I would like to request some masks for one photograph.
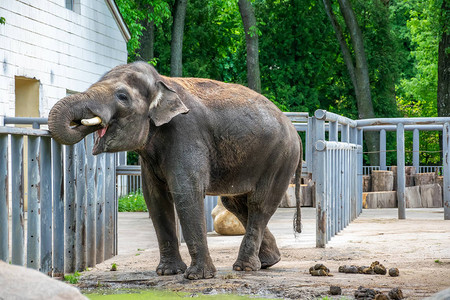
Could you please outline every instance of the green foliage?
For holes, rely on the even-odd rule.
[[[170,14],[170,9],[168,3],[164,0],[116,0],[119,9],[127,25],[131,35],[131,38],[128,42],[127,46],[130,60],[132,61],[136,59],[136,51],[140,46],[140,42],[139,40],[145,30],[147,30],[145,26],[147,22],[153,21],[156,26],[157,26],[166,21]]]
[[[127,152],[127,165],[138,165],[139,163],[139,156],[136,152],[132,151],[128,151],[130,152]]]
[[[0,24],[5,24],[6,21],[4,17],[0,17]]]
[[[146,212],[148,211],[143,195],[141,191],[138,191],[119,198],[118,209],[119,212]]]
[[[117,264],[116,263],[112,263],[112,265],[110,271],[117,271]]]
[[[79,279],[81,275],[77,270],[75,273],[71,274],[64,275],[64,280],[72,284],[77,284]]]
[[[319,107],[357,120],[358,114],[353,87],[332,27],[325,13],[322,1],[308,0],[253,0],[258,25],[252,29],[252,34],[258,34],[259,41],[262,93],[284,111],[307,111],[311,114]],[[371,84],[371,91],[376,117],[419,116],[436,116],[437,60],[438,43],[443,30],[448,30],[450,15],[439,11],[443,0],[393,0],[389,1],[369,0],[352,0],[352,5],[363,33]],[[245,37],[237,0],[188,0],[183,47],[183,76],[211,78],[227,82],[246,84],[246,60]],[[170,75],[170,52],[173,0],[118,0],[117,3],[133,35],[129,43],[129,61],[137,59],[136,51],[140,46],[139,39],[151,20],[155,25],[155,57],[152,62],[161,74]],[[438,148],[437,136],[432,133],[423,133],[421,137],[421,150],[434,151]],[[343,29],[349,48],[353,51],[337,2],[333,0],[333,9]],[[421,154],[421,163],[433,164],[437,162],[439,154]],[[388,149],[395,149],[395,134],[388,133]],[[129,163],[137,163],[137,154],[128,153]],[[395,152],[387,154],[387,163],[395,163]],[[412,143],[412,138],[408,134],[406,143]]]

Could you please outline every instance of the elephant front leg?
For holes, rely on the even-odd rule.
[[[175,211],[174,210],[173,202],[166,188],[154,184],[154,181],[151,180],[151,175],[143,165],[142,171],[143,181],[143,193],[157,236],[160,252],[160,261],[156,269],[156,273],[161,276],[164,275],[172,275],[184,273],[187,267],[183,261],[179,252],[179,245],[176,233]]]
[[[195,192],[191,193],[181,192],[179,193],[173,193],[173,196],[183,232],[183,236],[187,245],[191,258],[191,265],[187,269],[185,273],[185,278],[194,280],[210,278],[214,277],[216,273],[216,269],[213,263],[208,250],[206,234],[206,224],[204,215],[203,204],[204,194]]]

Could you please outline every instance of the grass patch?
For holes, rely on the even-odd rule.
[[[80,276],[81,274],[78,272],[74,272],[76,273],[64,275],[64,280],[72,284],[77,284]]]
[[[148,212],[148,211],[143,195],[141,191],[136,191],[138,192],[131,193],[125,196],[120,197],[118,201],[118,211],[121,212]]]

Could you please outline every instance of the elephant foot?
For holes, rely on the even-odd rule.
[[[159,276],[180,274],[184,273],[187,268],[186,264],[182,261],[178,261],[174,262],[160,262],[156,270],[156,272]]]
[[[270,252],[261,252],[260,250],[259,257],[261,264],[261,269],[266,269],[274,265],[280,261],[281,260],[281,256],[279,252],[278,253]]]
[[[249,257],[251,258],[247,260],[239,259],[238,257],[237,261],[233,264],[233,270],[238,271],[256,271],[260,269],[261,269],[261,263],[259,258],[257,257]]]
[[[193,280],[204,279],[212,278],[216,275],[216,270],[215,266],[211,263],[203,266],[195,265],[188,268],[183,276],[187,279]]]
[[[259,254],[259,258],[261,263],[261,269],[265,269],[270,267],[274,265],[280,261],[281,259],[281,255],[277,246],[276,243],[268,244],[263,242],[261,246]]]

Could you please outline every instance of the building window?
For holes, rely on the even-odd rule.
[[[73,11],[77,13],[80,13],[80,1],[82,0],[65,0],[65,7],[68,9]]]
[[[65,0],[66,5],[65,3],[65,5],[67,9],[73,10],[74,8],[74,0]]]

